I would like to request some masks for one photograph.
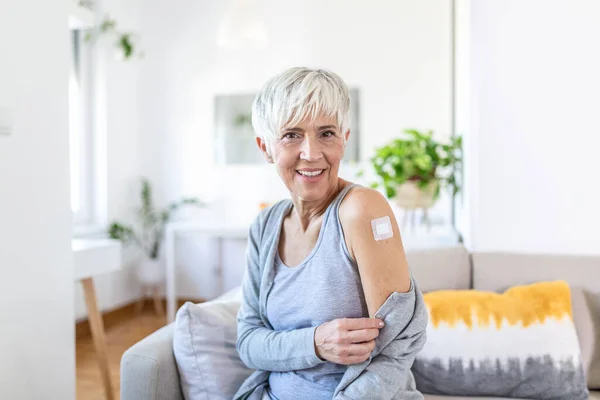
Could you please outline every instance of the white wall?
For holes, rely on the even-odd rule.
[[[255,215],[259,201],[274,201],[289,195],[270,165],[218,168],[213,165],[213,99],[216,94],[255,92],[271,76],[286,68],[299,65],[328,68],[340,74],[350,85],[361,89],[361,149],[365,160],[371,156],[372,150],[409,127],[435,130],[441,138],[450,134],[450,1],[383,1],[313,0],[300,2],[265,0],[255,2],[257,12],[264,22],[268,36],[267,47],[259,49],[224,49],[217,46],[217,32],[219,23],[231,1],[185,0],[173,4],[157,0],[144,2],[142,21],[142,39],[148,44],[146,61],[141,65],[141,128],[146,139],[142,166],[161,189],[162,199],[173,200],[183,195],[197,195],[216,204],[215,212],[204,214],[207,224],[216,218],[232,224],[248,224]],[[181,296],[203,295],[199,283],[209,286],[210,275],[198,276],[206,266],[190,255],[182,266],[177,285]],[[340,172],[343,177],[354,180],[353,169],[345,166]],[[191,248],[180,252],[194,253]]]
[[[117,51],[115,47],[104,43],[108,51],[105,55],[106,114],[105,118],[106,128],[106,172],[107,210],[108,222],[115,220],[130,223],[134,221],[134,211],[139,202],[140,178],[143,174],[141,164],[141,156],[146,141],[139,127],[140,116],[138,106],[138,94],[139,66],[144,60],[136,59],[121,61],[116,55]],[[112,310],[135,300],[139,295],[139,287],[135,274],[135,267],[141,254],[133,247],[125,247],[123,251],[123,265],[120,271],[94,277],[99,306],[102,311]],[[137,0],[122,1],[114,0],[103,0],[104,11],[115,19],[119,30],[139,33],[140,6]],[[76,301],[75,305],[76,319],[83,319],[87,314],[81,284],[75,284]],[[142,37],[140,44],[143,50],[145,43]]]
[[[75,398],[74,370],[73,279],[73,265],[71,249],[71,218],[69,188],[68,95],[69,45],[66,1],[34,1],[4,0],[0,14],[0,106],[11,110],[14,117],[14,133],[10,136],[0,136],[0,390],[1,399],[47,399],[66,400]]]
[[[469,211],[470,246],[476,250],[600,254],[600,202],[598,153],[600,146],[600,66],[600,2],[593,0],[547,1],[488,0],[484,2],[470,1],[469,36],[470,58],[467,62],[471,77],[470,100],[459,104],[459,114],[468,120],[470,143],[466,156]]]
[[[230,2],[194,1],[179,2],[177,7],[161,1],[146,2],[143,9],[142,36],[148,45],[146,59],[142,66],[142,129],[151,139],[152,150],[145,153],[144,168],[164,182],[164,192],[174,197],[182,193],[212,194],[218,192],[239,194],[238,184],[251,180],[254,187],[256,174],[262,172],[243,168],[247,175],[224,188],[213,166],[213,98],[215,94],[255,91],[271,76],[287,67],[299,65],[326,67],[337,72],[352,86],[360,87],[362,94],[362,148],[367,159],[375,146],[382,144],[406,127],[430,128],[442,135],[448,135],[450,118],[450,47],[449,43],[450,19],[450,2],[377,1],[368,5],[361,1],[306,1],[302,3],[265,0],[257,3],[268,33],[269,44],[263,49],[224,49],[217,47],[217,27]],[[230,179],[236,179],[243,171],[232,169]],[[260,187],[259,192],[268,192],[270,182]]]

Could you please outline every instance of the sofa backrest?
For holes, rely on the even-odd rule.
[[[461,245],[449,247],[442,247],[433,249],[421,250],[408,250],[406,255],[410,269],[422,292],[426,292],[445,289],[467,289],[471,288],[471,267],[468,251]]]
[[[473,279],[473,289],[501,292],[512,286],[532,283],[541,281],[564,280],[573,287],[581,287],[594,292],[600,292],[600,257],[584,256],[506,253],[476,253],[472,253]]]

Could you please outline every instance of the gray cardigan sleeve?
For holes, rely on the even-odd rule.
[[[240,309],[237,316],[238,332],[236,347],[242,361],[249,368],[266,371],[289,371],[310,368],[324,362],[316,354],[314,346],[314,335],[315,327],[283,331],[276,331],[267,326],[268,322],[261,316],[259,303],[261,286],[262,274],[265,268],[260,265],[261,252],[269,252],[268,243],[265,249],[261,244],[262,235],[265,230],[267,214],[263,212],[259,215],[250,228],[248,238],[248,244],[246,258],[246,268],[242,285],[243,297]]]
[[[380,331],[371,359],[360,364],[352,365],[346,372],[337,388],[333,400],[387,400],[391,399],[414,400],[423,400],[423,396],[416,388],[415,382],[411,370],[416,355],[423,347],[426,341],[426,328],[428,321],[428,315],[424,301],[415,281],[411,277],[411,290],[405,293],[393,292],[375,314],[387,323]]]

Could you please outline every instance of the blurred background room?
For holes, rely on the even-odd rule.
[[[339,176],[381,191],[389,200],[398,221],[407,252],[462,246],[470,252],[502,252],[590,257],[600,271],[600,197],[599,182],[600,113],[600,2],[593,0],[373,0],[225,0],[1,0],[0,9],[0,399],[118,399],[121,355],[132,345],[173,320],[178,307],[186,301],[207,302],[239,286],[244,275],[247,229],[260,210],[290,195],[271,164],[267,164],[256,146],[249,111],[256,91],[273,75],[293,66],[330,69],[341,76],[351,89],[350,138]]]

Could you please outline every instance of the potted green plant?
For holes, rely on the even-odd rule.
[[[459,192],[460,186],[456,178],[456,173],[460,168],[462,161],[462,136],[452,136],[448,144],[434,140],[432,131],[423,132],[415,129],[406,129],[401,136],[376,149],[375,154],[370,160],[372,166],[380,181],[372,184],[373,188],[383,187],[388,198],[395,200],[396,204],[403,209],[430,208],[439,196],[440,189],[446,186],[450,188],[452,197]]]
[[[139,39],[139,35],[129,32],[123,32],[118,30],[116,20],[108,16],[106,16],[102,21],[98,28],[87,32],[84,39],[89,42],[94,40],[101,35],[113,35],[114,45],[118,50],[117,56],[121,59],[125,61],[133,58],[134,54],[137,54],[140,58],[143,57],[143,53],[136,49]]]
[[[139,266],[138,276],[142,282],[147,284],[154,283],[162,279],[162,269],[159,258],[162,241],[165,227],[173,212],[187,205],[202,207],[206,204],[196,198],[184,198],[177,202],[171,203],[168,207],[161,209],[157,209],[153,202],[151,185],[148,179],[142,177],[141,195],[141,205],[137,208],[136,213],[138,221],[138,229],[135,229],[133,225],[129,225],[115,221],[111,223],[108,232],[110,237],[121,241],[124,245],[131,244],[135,244],[145,255]]]

